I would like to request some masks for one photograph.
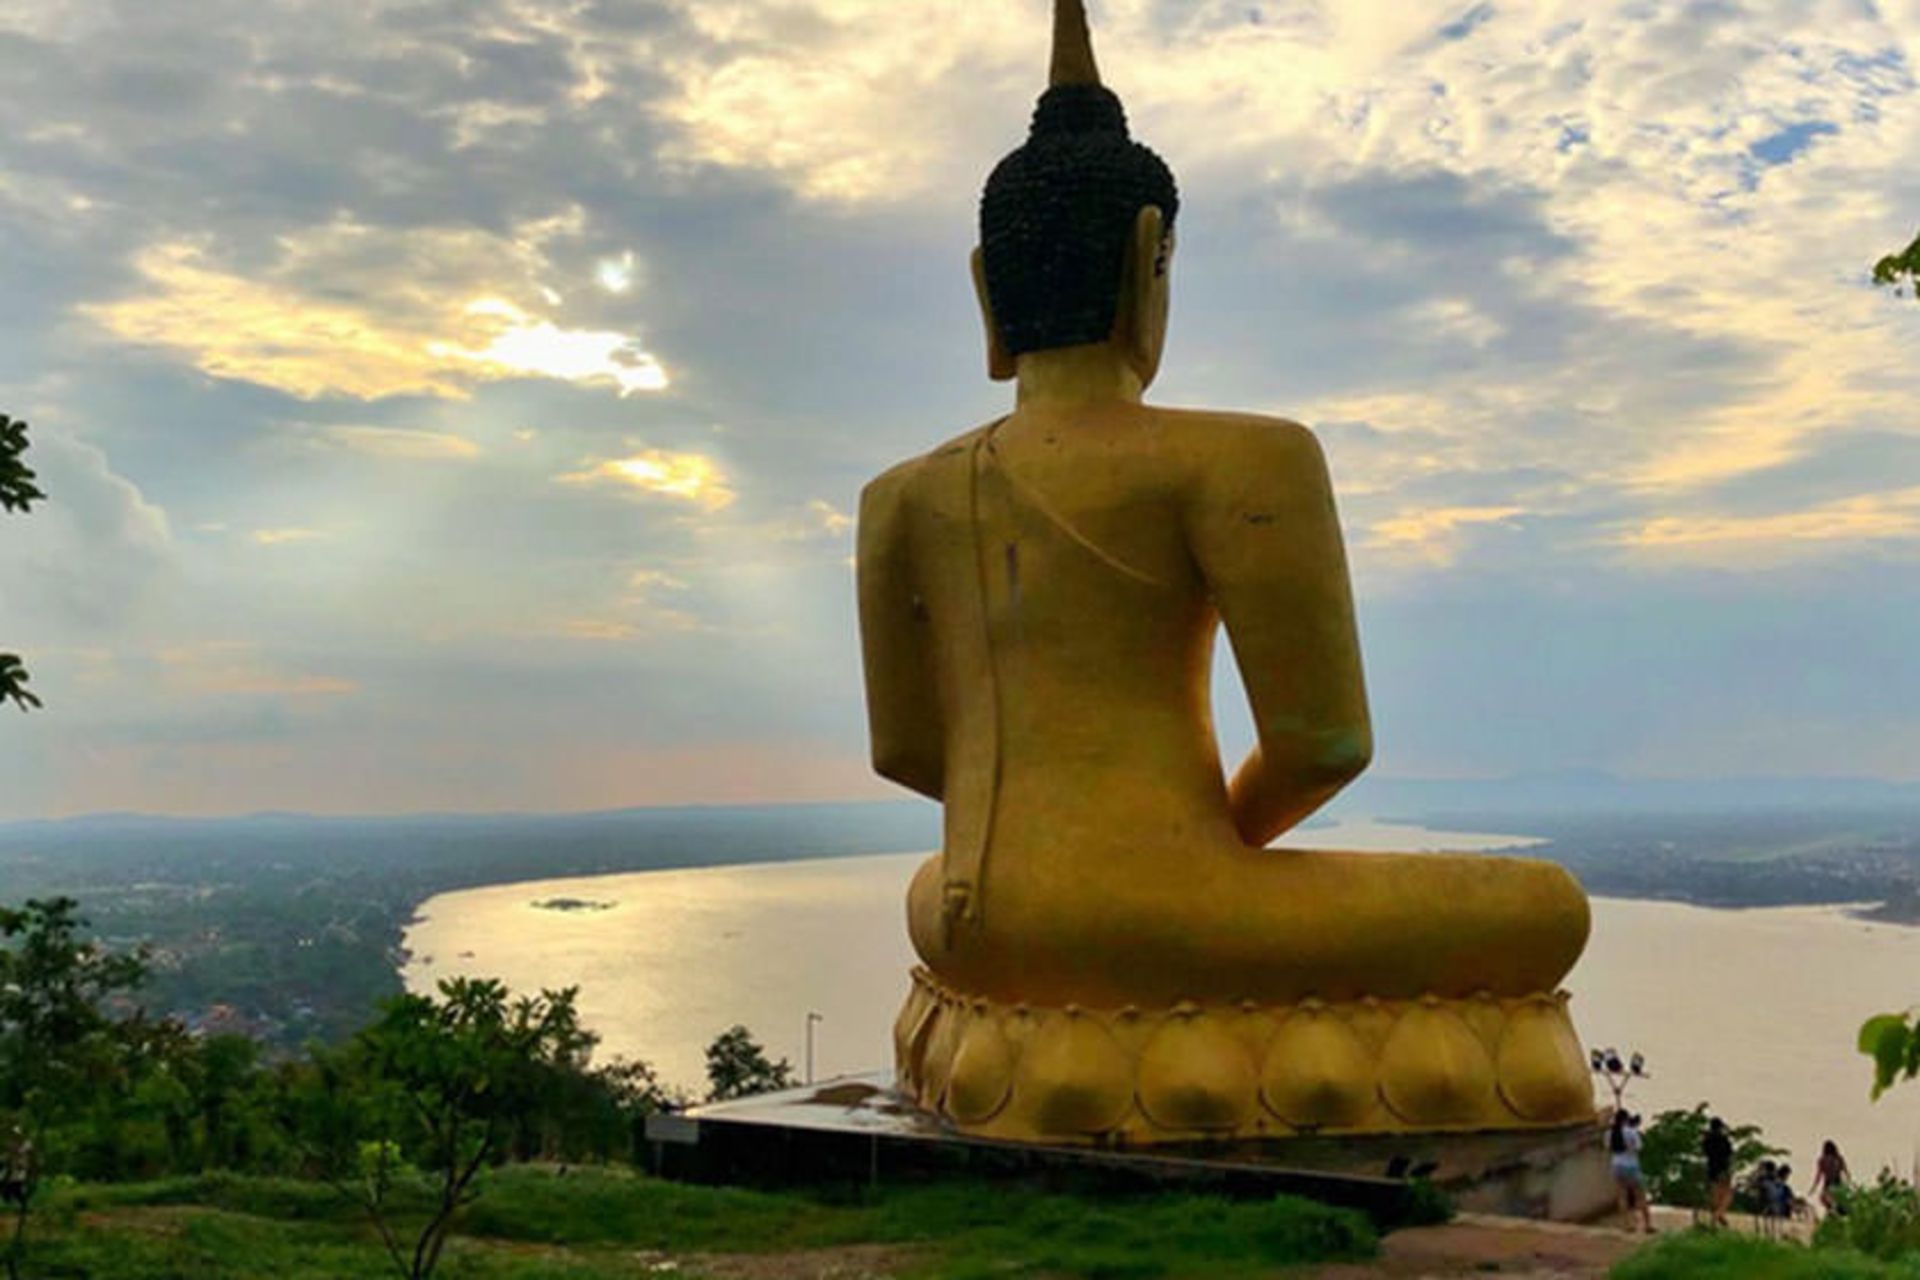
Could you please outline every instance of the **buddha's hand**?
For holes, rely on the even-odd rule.
[[[1228,805],[1229,815],[1242,842],[1250,847],[1263,847],[1280,833],[1270,829],[1268,789],[1269,785],[1260,748],[1256,745],[1231,779],[1228,789]]]
[[[965,881],[950,881],[945,884],[942,906],[942,927],[949,944],[956,928],[962,921],[971,919],[974,913],[973,886]]]

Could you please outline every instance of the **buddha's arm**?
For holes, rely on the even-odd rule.
[[[1306,429],[1290,423],[1238,423],[1224,431],[1226,447],[1209,465],[1188,502],[1188,533],[1195,555],[1226,628],[1252,708],[1258,744],[1230,782],[1228,799],[1237,829],[1248,845],[1263,846],[1326,803],[1370,763],[1372,739],[1346,560],[1331,487],[1320,445]]]
[[[942,799],[944,780],[944,731],[937,690],[930,668],[925,610],[915,592],[902,508],[903,477],[897,470],[877,478],[862,492],[858,528],[857,569],[860,619],[873,767],[878,774],[935,800]]]

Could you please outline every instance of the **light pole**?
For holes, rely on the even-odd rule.
[[[824,1021],[824,1016],[816,1012],[809,1011],[806,1016],[805,1033],[805,1067],[806,1083],[810,1085],[814,1082],[814,1029],[816,1024]]]
[[[1622,1108],[1625,1091],[1635,1079],[1649,1078],[1644,1055],[1633,1051],[1624,1059],[1617,1049],[1591,1049],[1589,1061],[1592,1071],[1606,1080],[1613,1094],[1616,1112]]]

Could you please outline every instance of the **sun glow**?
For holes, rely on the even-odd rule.
[[[472,362],[489,377],[539,376],[574,382],[612,381],[623,398],[636,392],[665,390],[670,380],[661,363],[630,337],[616,332],[562,329],[550,321],[533,318],[510,303],[497,298],[481,298],[468,305],[466,315],[480,322],[498,322],[500,326],[483,346],[476,349],[445,343],[429,344],[430,353]]]
[[[609,293],[624,294],[633,288],[636,266],[634,254],[629,250],[619,258],[605,260],[599,263],[596,269],[596,280],[600,287]]]
[[[587,470],[558,477],[565,484],[613,484],[698,505],[708,511],[718,511],[730,505],[736,496],[719,464],[705,455],[649,449],[632,456],[602,461]]]

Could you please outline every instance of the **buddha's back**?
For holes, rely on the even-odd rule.
[[[1209,679],[1220,605],[1270,636],[1289,608],[1318,612],[1326,601],[1262,592],[1243,601],[1248,580],[1284,574],[1306,549],[1338,544],[1318,453],[1305,429],[1282,421],[1150,409],[1136,403],[1065,414],[1028,411],[968,435],[882,477],[864,507],[862,555],[893,563],[927,643],[928,674],[940,708],[941,793],[946,807],[949,854],[958,860],[1019,857],[1038,842],[1052,859],[1149,859],[1202,842],[1238,844],[1211,724]],[[1264,664],[1248,682],[1268,694],[1270,663],[1287,659],[1251,635],[1235,642],[1242,660]],[[1269,718],[1306,725],[1327,712],[1325,696],[1265,706]],[[1318,563],[1321,593],[1344,597],[1344,565]],[[1333,718],[1364,734],[1356,677],[1344,682],[1355,696]],[[1295,620],[1324,633],[1326,622],[1302,615]],[[1049,833],[1075,832],[1070,851]],[[1290,680],[1297,695],[1314,682]]]

